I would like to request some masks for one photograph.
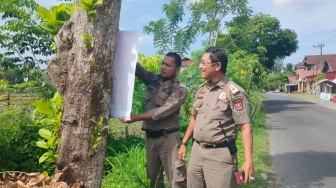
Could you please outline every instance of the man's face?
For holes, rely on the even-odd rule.
[[[202,57],[201,61],[198,65],[201,71],[201,78],[209,80],[211,80],[211,78],[216,71],[216,62],[211,62],[210,55],[210,53],[204,53]]]
[[[174,58],[169,56],[165,56],[162,61],[161,70],[161,76],[165,78],[169,78],[174,77],[176,76],[180,69],[180,68],[176,66],[175,61],[175,59]]]

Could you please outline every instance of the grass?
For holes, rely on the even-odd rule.
[[[265,113],[259,113],[253,120],[253,153],[254,167],[255,175],[256,179],[252,182],[246,185],[241,185],[238,187],[255,188],[260,188],[275,187],[275,178],[271,170],[271,157],[269,151],[269,137],[268,130],[266,124],[266,118]],[[239,151],[238,153],[239,169],[242,165],[244,160],[243,145],[241,139],[241,132],[239,132],[239,138],[237,142],[237,146]],[[267,178],[265,180],[265,174]]]

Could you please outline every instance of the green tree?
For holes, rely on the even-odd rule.
[[[166,14],[166,18],[162,18],[156,21],[150,21],[148,25],[144,27],[144,32],[149,34],[153,32],[154,38],[154,46],[159,49],[157,53],[162,55],[169,51],[174,51],[179,53],[183,56],[190,48],[190,45],[195,42],[199,27],[197,22],[193,20],[189,20],[187,26],[183,27],[182,24],[184,13],[184,7],[187,0],[170,0],[169,4],[164,4],[162,10]]]
[[[195,25],[197,25],[199,29],[203,35],[208,35],[204,45],[213,46],[217,46],[217,41],[218,35],[222,33],[225,28],[224,19],[229,15],[237,15],[241,16],[242,15],[249,16],[252,11],[247,7],[248,1],[246,0],[228,0],[224,1],[218,0],[200,0],[190,4],[188,8],[191,12],[191,19]]]
[[[244,17],[235,17],[232,21],[228,23],[229,28],[228,33],[220,36],[218,40],[218,44],[225,47],[232,53],[238,50],[245,50],[251,53],[257,54],[261,63],[267,68],[270,69],[274,66],[277,60],[282,60],[293,53],[297,50],[298,46],[297,34],[293,30],[287,29],[281,29],[279,20],[266,14],[259,13],[254,16],[250,18]]]
[[[277,60],[271,69],[272,73],[282,72],[285,68],[282,61]]]
[[[288,73],[280,72],[275,72],[277,73],[272,73],[268,75],[264,81],[264,85],[263,83],[264,89],[268,91],[273,90],[273,91],[283,86],[288,82],[288,78],[289,74]]]
[[[39,27],[39,19],[36,10],[38,6],[34,0],[23,0],[19,1],[15,0],[0,1],[0,11],[2,19],[7,21],[2,25],[0,27],[0,47],[6,51],[2,54],[0,54],[1,59],[0,64],[4,69],[15,68],[20,68],[24,72],[31,69],[39,69],[41,64],[46,64],[47,60],[43,57],[51,55],[53,52],[49,47],[52,41],[48,33]]]
[[[294,71],[294,65],[291,63],[287,63],[284,67],[284,72],[286,72],[290,74],[290,75],[294,75],[295,74]]]

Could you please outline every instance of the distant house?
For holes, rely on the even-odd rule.
[[[296,74],[296,78],[294,81],[292,77],[288,77],[288,83],[286,86],[287,92],[292,92],[294,88],[298,92],[316,93],[314,92],[319,89],[317,87],[316,89],[315,78],[317,75],[322,73],[326,75],[326,79],[330,81],[334,80],[336,77],[336,54],[328,54],[324,55],[306,55],[302,62],[296,64],[295,67]],[[294,87],[296,83],[297,87]],[[331,90],[332,92],[335,90]]]
[[[298,88],[297,80],[297,76],[295,75],[293,76],[289,76],[288,79],[288,84],[285,85],[285,92],[291,93],[296,91],[298,90],[297,86]]]
[[[185,57],[185,58],[182,59],[182,63],[181,67],[182,71],[185,67],[187,67],[191,65],[195,63],[190,59]]]

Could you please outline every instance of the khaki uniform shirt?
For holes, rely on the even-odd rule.
[[[196,118],[196,120],[193,134],[193,138],[198,141],[213,144],[223,142],[225,138],[223,131],[224,129],[226,136],[233,136],[236,140],[237,134],[236,124],[242,124],[250,122],[250,113],[249,102],[245,91],[226,76],[217,84],[217,85],[211,88],[208,81],[200,86],[196,94],[195,102],[192,109],[192,113]],[[218,123],[221,122],[221,125]]]
[[[151,116],[153,120],[145,120],[142,126],[142,130],[148,131],[169,130],[176,128],[179,128],[179,120],[180,108],[183,103],[186,99],[187,95],[187,91],[185,86],[179,82],[176,77],[166,81],[159,75],[149,72],[142,67],[137,63],[136,71],[136,75],[141,81],[147,85],[147,90],[145,98],[146,102],[146,110]]]

